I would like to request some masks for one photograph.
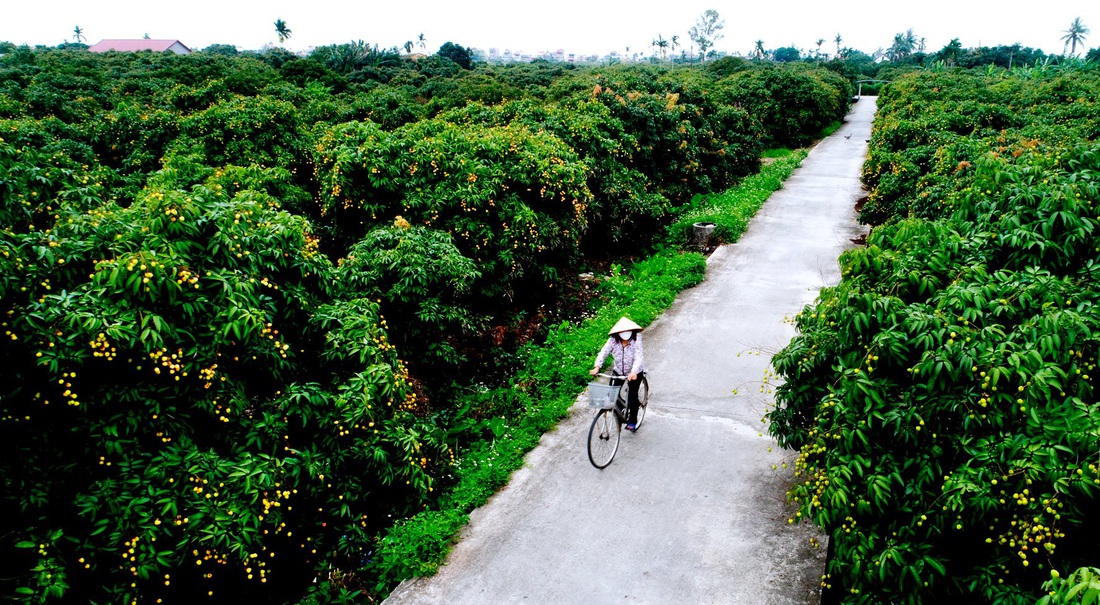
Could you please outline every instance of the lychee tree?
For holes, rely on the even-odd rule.
[[[177,188],[185,161],[157,176],[128,208],[109,201],[87,210],[60,205],[51,222],[24,231],[2,231],[4,337],[0,355],[5,370],[0,421],[4,493],[1,508],[11,530],[1,546],[17,577],[15,592],[29,602],[65,596],[108,603],[215,597],[283,600],[318,576],[357,588],[343,570],[359,569],[370,555],[375,534],[398,512],[414,510],[430,493],[445,451],[437,431],[416,413],[416,398],[374,299],[332,297],[333,269],[306,220],[281,210],[278,200],[259,190],[240,187],[244,176],[232,166],[214,170],[198,185]]]
[[[784,382],[777,389],[777,407],[768,414],[772,432],[784,446],[800,449],[792,495],[799,509],[792,521],[811,520],[829,533],[831,554],[823,583],[831,598],[843,603],[944,603],[968,597],[995,603],[1035,603],[1052,571],[1068,574],[1080,566],[1095,566],[1100,528],[1094,514],[1100,493],[1100,412],[1094,388],[1100,342],[1100,273],[1095,258],[1100,242],[1096,208],[1100,195],[1100,149],[1093,143],[1064,146],[1038,144],[1033,138],[1005,133],[999,146],[978,157],[947,200],[955,212],[941,220],[908,219],[874,227],[865,246],[842,256],[843,279],[797,316],[800,334],[773,361]]]

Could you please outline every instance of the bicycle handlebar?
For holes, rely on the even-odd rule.
[[[604,373],[598,373],[591,376],[595,377],[599,377],[611,379],[627,379],[627,376],[620,375],[616,375]]]

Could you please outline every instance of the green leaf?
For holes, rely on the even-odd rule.
[[[924,557],[923,559],[926,564],[934,569],[942,576],[946,576],[946,570],[944,566],[936,559],[929,557]]]

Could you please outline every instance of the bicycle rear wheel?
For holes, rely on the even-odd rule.
[[[640,383],[638,391],[638,395],[639,407],[637,411],[637,416],[635,424],[635,428],[640,428],[642,424],[646,411],[649,394],[649,387],[647,378],[644,375],[639,377]]]
[[[591,464],[600,470],[610,464],[616,454],[621,434],[621,422],[617,414],[611,409],[603,409],[596,413],[591,425],[588,437],[588,454]]]
[[[635,424],[635,429],[640,428],[645,415],[646,407],[648,402],[649,390],[648,380],[643,374],[637,378],[640,382],[638,390],[638,395],[639,407],[637,411],[637,416]],[[619,399],[625,407],[628,401],[629,393],[628,394],[629,383],[624,381],[619,395]]]

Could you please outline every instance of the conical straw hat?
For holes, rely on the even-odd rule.
[[[625,331],[641,331],[642,329],[640,326],[628,318],[624,316],[612,327],[608,333],[610,335]]]

